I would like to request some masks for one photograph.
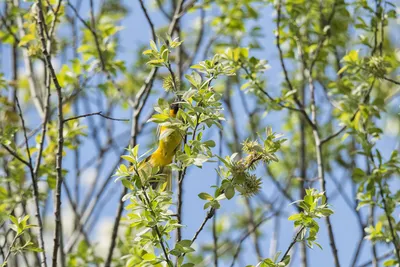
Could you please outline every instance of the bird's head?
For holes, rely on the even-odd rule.
[[[174,103],[170,104],[170,116],[172,117],[176,117],[177,114],[180,107],[180,104],[176,102],[172,102]]]

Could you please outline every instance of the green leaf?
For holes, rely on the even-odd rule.
[[[241,47],[240,52],[241,57],[245,58],[246,60],[249,56],[249,48],[242,48]],[[248,5],[248,8],[250,8],[250,5]]]
[[[397,260],[393,259],[388,259],[390,260],[386,260],[383,264],[383,266],[394,266],[398,263]]]
[[[207,201],[213,200],[213,198],[210,194],[203,192],[199,194],[198,193],[199,198],[203,199],[204,200],[209,200]]]
[[[154,115],[153,115],[151,119],[148,120],[150,121],[154,121],[152,122],[160,123],[164,122],[169,119],[169,116],[166,114],[156,114]]]
[[[121,181],[124,187],[128,188],[128,189],[132,190],[133,188],[132,184],[126,179],[122,179]]]
[[[190,240],[182,240],[177,243],[184,247],[190,247],[192,245],[192,241]]]
[[[302,215],[299,213],[295,214],[294,214],[290,216],[289,216],[288,220],[293,221],[295,221],[301,219]]]
[[[127,155],[124,155],[120,157],[132,163],[135,163],[136,162],[134,158],[131,156]]]
[[[144,51],[143,50],[143,55],[148,55],[153,53],[153,50],[149,49]]]
[[[204,67],[198,64],[194,64],[196,65],[193,65],[189,68],[196,69],[204,69]]]
[[[128,172],[128,171],[127,167],[123,164],[121,164],[119,168],[121,171],[122,172]]]
[[[361,169],[359,168],[355,168],[353,171],[352,176],[354,180],[355,181],[357,182],[361,182],[366,176],[365,172]]]
[[[313,203],[314,199],[312,196],[308,195],[307,194],[304,198],[304,202],[310,205],[310,207]]]
[[[358,59],[358,50],[352,50],[345,56],[344,56],[343,60],[346,62],[353,62],[353,63],[357,61]]]
[[[250,86],[251,84],[252,86],[252,81],[251,81],[244,83],[240,88],[240,90],[244,90]]]
[[[142,258],[144,260],[151,261],[157,258],[156,257],[153,253],[147,253],[143,255]]]
[[[151,48],[155,51],[158,51],[156,43],[152,40],[150,40],[150,44]]]
[[[203,207],[204,210],[209,208],[212,204],[212,202],[209,202],[205,203],[205,205]]]
[[[27,34],[23,36],[20,41],[18,45],[20,47],[25,45],[29,42],[35,39],[36,38],[35,35],[31,34]]]
[[[328,208],[323,208],[322,210],[321,208],[321,213],[326,217],[332,215],[334,213],[333,210],[332,210]]]
[[[291,260],[290,255],[287,255],[283,258],[282,262],[286,264],[284,265],[288,265],[290,262],[290,258]]]
[[[208,141],[203,142],[203,144],[209,147],[215,147],[216,143],[215,145],[215,141],[211,140],[206,140]]]
[[[191,151],[190,146],[187,144],[184,145],[184,150],[187,155],[190,156],[192,154]]]
[[[342,67],[337,73],[339,75],[345,72],[349,67],[350,66],[346,65]]]
[[[133,148],[132,152],[133,156],[137,157],[139,149],[139,145],[137,145]]]
[[[200,87],[199,86],[199,85],[194,78],[195,77],[190,76],[192,75],[187,75],[186,73],[185,78],[196,88]]]
[[[192,89],[191,89],[187,91],[183,94],[182,99],[188,100],[189,99],[195,95],[197,91],[198,90]]]
[[[14,216],[13,215],[9,215],[10,220],[14,223],[12,224],[18,225],[18,219]]]
[[[75,75],[80,75],[82,72],[82,68],[81,63],[79,59],[74,59],[70,62],[72,62],[72,71],[73,71]]]
[[[164,59],[153,59],[155,60],[151,60],[147,62],[147,64],[155,66],[163,66],[161,65],[165,62]]]
[[[225,195],[227,199],[229,199],[233,198],[235,194],[235,190],[233,186],[228,186],[225,190]]]
[[[319,243],[315,242],[312,243],[314,244],[320,248],[322,251],[323,248],[322,247]]]
[[[192,73],[194,79],[196,83],[197,84],[201,84],[202,79],[200,75],[200,74],[195,71]]]

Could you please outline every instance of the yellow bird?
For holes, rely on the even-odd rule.
[[[159,167],[158,175],[162,174],[164,183],[160,183],[156,182],[152,183],[153,188],[159,187],[161,184],[161,190],[165,190],[172,191],[172,172],[171,167],[167,166],[172,162],[176,152],[178,150],[182,140],[182,134],[177,130],[167,126],[161,126],[159,129],[159,141],[158,148],[149,156],[143,161],[139,169],[146,167],[152,168]],[[179,108],[179,104],[173,102],[170,106],[169,117],[175,118],[178,112]],[[168,130],[172,131],[163,138],[163,133]]]

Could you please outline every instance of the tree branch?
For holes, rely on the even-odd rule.
[[[285,258],[289,253],[291,249],[295,244],[296,243],[298,242],[298,238],[301,233],[305,228],[305,226],[303,226],[297,233],[293,239],[293,241],[292,241],[287,249],[283,255],[280,262],[283,262]]]
[[[18,153],[8,146],[4,144],[1,144],[4,149],[8,151],[11,155],[17,159],[22,163],[26,165],[28,167],[30,167],[30,163],[24,159],[20,156],[19,157]]]
[[[102,114],[102,111],[98,111],[100,112],[97,112],[86,114],[81,115],[73,117],[66,119],[64,119],[63,123],[65,123],[69,121],[74,120],[91,116],[95,116],[97,115],[104,118],[115,121],[129,121],[129,119],[119,119],[110,117]]]
[[[62,89],[59,83],[52,64],[51,59],[51,55],[47,49],[45,35],[46,31],[46,27],[44,18],[42,2],[41,0],[36,0],[38,15],[37,20],[42,51],[46,63],[46,67],[50,74],[52,81],[56,88],[57,95],[58,101],[58,137],[56,157],[56,169],[57,173],[56,178],[56,188],[55,211],[54,213],[55,217],[55,230],[54,234],[53,257],[52,261],[53,267],[57,267],[58,248],[60,244],[61,226],[61,216],[60,212],[61,208],[61,189],[63,181],[62,166],[62,157],[64,140],[63,137],[63,111],[62,104],[63,102]]]
[[[264,223],[268,221],[272,218],[278,213],[276,212],[273,213],[266,217],[263,217],[266,215],[263,215],[261,219],[250,229],[244,234],[241,236],[239,240],[234,243],[238,243],[238,246],[233,257],[230,267],[233,267],[240,253],[241,247],[243,242],[253,233]]]
[[[28,167],[30,171],[33,189],[33,193],[34,197],[36,214],[35,215],[37,219],[39,228],[39,247],[43,250],[40,254],[41,258],[41,263],[40,263],[43,267],[47,266],[45,250],[43,235],[44,230],[43,228],[42,219],[40,214],[39,195],[39,191],[37,183],[37,179],[33,165],[28,141],[27,132],[25,125],[25,121],[23,117],[22,110],[17,96],[15,96],[15,99],[18,110],[19,116],[20,117],[24,135],[25,145],[28,156],[29,163]]]
[[[154,25],[152,21],[144,4],[143,0],[139,0],[141,8],[143,12],[150,27],[152,35],[153,40],[156,41],[156,35]]]

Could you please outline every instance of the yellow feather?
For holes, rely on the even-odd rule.
[[[176,130],[172,130],[171,133],[159,140],[158,148],[148,157],[142,162],[149,166],[153,168],[158,166],[160,171],[156,174],[161,174],[165,175],[165,182],[162,184],[157,186],[161,191],[165,190],[172,191],[172,172],[171,167],[167,166],[172,163],[174,157],[176,152],[180,145],[182,140],[181,134]],[[162,137],[164,132],[172,128],[165,126],[161,126],[159,130],[160,135],[158,136]],[[176,113],[171,108],[170,113],[170,117],[175,117]],[[145,166],[145,164],[142,164],[141,168]]]

